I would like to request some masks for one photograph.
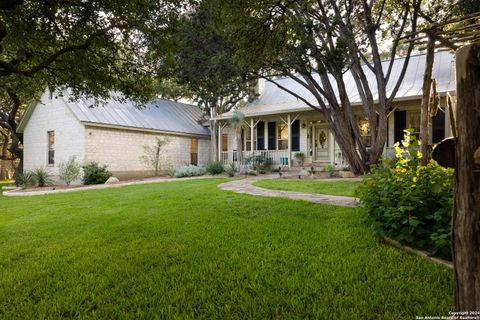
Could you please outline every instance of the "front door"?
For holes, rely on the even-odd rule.
[[[313,132],[314,130],[314,160],[317,161],[328,161],[329,159],[329,134],[328,129],[324,126],[315,126]]]

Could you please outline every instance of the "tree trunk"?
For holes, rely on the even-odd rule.
[[[428,149],[430,142],[430,138],[429,136],[431,119],[430,110],[430,100],[432,80],[432,74],[434,59],[435,51],[434,53],[435,43],[434,38],[428,35],[428,41],[426,59],[426,63],[423,82],[423,89],[421,107],[421,119],[420,138],[421,140],[420,151],[422,154],[421,164],[424,166],[428,164]]]
[[[211,143],[210,152],[210,161],[215,161],[219,160],[218,155],[218,142],[217,140],[218,128],[216,120],[210,120],[210,126],[211,138],[210,145]]]
[[[0,180],[6,180],[9,178],[8,175],[8,153],[7,155],[9,139],[7,135],[3,135],[4,139],[2,145],[2,149],[0,161]]]
[[[453,257],[455,277],[455,311],[480,311],[480,44],[463,47],[457,51],[456,58],[457,80],[457,129],[456,158],[457,162],[455,196],[453,214],[453,229],[452,233],[453,247]]]

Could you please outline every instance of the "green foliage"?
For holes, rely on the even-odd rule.
[[[175,177],[178,178],[186,177],[201,176],[205,174],[206,172],[205,168],[193,165],[187,165],[189,166],[185,166],[178,168],[175,172]]]
[[[185,94],[190,95],[209,116],[225,112],[245,99],[254,96],[252,84],[247,78],[247,74],[233,57],[234,47],[222,34],[222,26],[217,24],[216,18],[219,16],[218,7],[214,1],[206,0],[199,3],[191,13],[181,18],[174,33],[178,46],[174,52],[174,57],[169,64],[163,64],[166,70],[161,70],[175,83],[185,88]],[[172,91],[167,89],[167,94]],[[169,86],[175,88],[175,84]],[[159,51],[165,48],[158,48]]]
[[[22,189],[26,189],[35,186],[37,182],[35,173],[31,171],[26,171],[22,174],[19,174],[17,177],[17,183]]]
[[[175,170],[173,166],[172,165],[168,165],[170,166],[167,166],[166,171],[167,175],[172,178],[175,177]]]
[[[155,176],[158,176],[160,172],[164,166],[164,163],[162,163],[161,154],[162,148],[168,144],[169,140],[165,138],[158,138],[157,136],[153,145],[143,145],[144,154],[139,158],[143,163],[154,171]]]
[[[300,166],[303,166],[306,156],[305,155],[303,152],[296,152],[294,155],[294,157],[297,161]]]
[[[253,176],[257,176],[258,174],[259,173],[255,170],[249,170],[248,173],[248,175]]]
[[[258,197],[224,191],[216,186],[228,179],[203,179],[119,187],[109,189],[30,197],[1,197],[0,234],[1,287],[0,302],[2,319],[58,319],[62,318],[97,319],[135,318],[144,319],[414,319],[418,315],[446,315],[452,310],[453,272],[425,260],[388,247],[379,242],[362,221],[363,212],[359,209],[339,207],[278,198]]]
[[[335,167],[331,164],[327,164],[323,170],[328,173],[331,178],[336,177],[338,177],[338,173],[335,171]]]
[[[36,183],[39,187],[44,187],[52,184],[53,183],[51,173],[45,168],[40,167],[33,170],[33,174],[35,175],[35,179]]]
[[[272,165],[273,163],[273,159],[263,154],[252,154],[254,155],[250,155],[245,158],[245,164],[250,165],[253,170],[255,170],[268,171]]]
[[[236,172],[236,168],[234,163],[230,163],[226,168],[225,171],[229,177],[233,177],[234,176]]]
[[[387,236],[405,244],[411,245],[428,251],[433,255],[451,260],[450,242],[451,234],[450,224],[453,198],[453,170],[443,168],[434,161],[430,161],[427,166],[420,166],[421,155],[418,151],[419,141],[411,134],[411,131],[407,130],[401,147],[397,142],[395,146],[397,157],[393,160],[383,160],[381,164],[373,168],[371,173],[365,177],[357,193],[368,213],[368,219],[374,231],[382,236]]]
[[[107,170],[107,166],[101,166],[97,163],[96,162],[92,162],[82,167],[84,173],[83,178],[83,182],[85,185],[98,184],[102,184],[106,182],[112,175],[112,173],[111,172]]]
[[[81,165],[76,161],[76,157],[75,156],[71,156],[66,162],[62,162],[58,165],[59,171],[59,178],[69,187],[70,183],[80,178],[81,174]]]
[[[209,163],[205,166],[205,168],[206,172],[212,175],[215,175],[223,173],[225,170],[222,161],[214,161]]]

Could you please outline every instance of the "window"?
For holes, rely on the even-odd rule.
[[[362,137],[363,142],[366,147],[370,147],[371,145],[371,135],[369,123],[367,116],[359,119],[358,123],[360,134]]]
[[[191,159],[190,163],[193,165],[198,165],[198,139],[196,138],[192,138],[191,141]]]
[[[277,130],[278,150],[283,150],[288,149],[288,128],[286,124],[280,124],[277,126]]]
[[[407,128],[411,128],[413,129],[413,133],[418,139],[420,135],[421,111],[411,111],[409,113],[408,111],[407,124]]]
[[[49,165],[53,165],[54,163],[54,156],[55,150],[54,146],[55,140],[55,132],[53,131],[49,131],[47,132],[48,138],[48,163]]]
[[[248,128],[244,130],[245,142],[245,150],[250,152],[252,144],[251,130]],[[256,147],[256,133],[254,130],[254,135],[253,139],[254,147]]]
[[[222,151],[228,151],[228,134],[222,134],[222,139],[221,143],[222,147]]]

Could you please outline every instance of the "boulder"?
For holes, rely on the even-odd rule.
[[[107,184],[116,184],[120,183],[120,180],[118,178],[111,176],[113,177],[111,177],[104,183]]]
[[[352,173],[354,172],[348,171],[339,171],[338,173],[341,178],[353,178],[356,176]]]

